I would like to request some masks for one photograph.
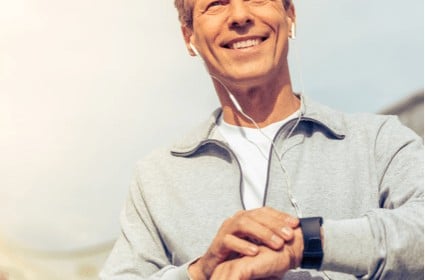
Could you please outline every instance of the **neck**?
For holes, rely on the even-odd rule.
[[[213,80],[216,89],[223,109],[223,117],[224,121],[230,124],[247,127],[255,127],[252,121],[237,109],[235,105],[230,99],[228,91],[230,91],[238,102],[244,113],[254,120],[259,127],[264,127],[272,123],[280,121],[286,118],[299,109],[300,105],[300,99],[294,94],[288,77],[282,84],[277,83],[269,83],[263,86],[258,86],[246,87],[226,85],[227,90],[220,81]]]

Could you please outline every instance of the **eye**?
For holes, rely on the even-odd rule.
[[[251,0],[250,2],[255,5],[261,5],[266,4],[270,1],[266,0]]]
[[[223,5],[225,1],[221,0],[217,0],[219,1],[213,1],[208,4],[206,8],[206,10],[210,9],[211,8]]]

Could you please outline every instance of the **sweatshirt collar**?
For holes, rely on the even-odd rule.
[[[329,108],[329,107],[323,105],[315,102],[304,95],[299,95],[301,102],[301,109],[302,119],[299,125],[301,125],[306,122],[311,122],[323,127],[325,129],[329,131],[332,136],[338,139],[343,139],[346,133],[346,129],[343,118],[342,113]],[[216,123],[222,112],[221,107],[215,110],[207,121],[203,123],[196,129],[175,144],[171,149],[172,154],[177,155],[189,155],[194,153],[202,146],[207,143],[216,142],[224,142],[224,139],[218,131]]]

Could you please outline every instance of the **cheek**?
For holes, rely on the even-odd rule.
[[[252,13],[253,15],[258,21],[263,23],[267,25],[271,28],[275,30],[276,29],[280,29],[285,26],[287,26],[288,21],[288,17],[284,10],[278,8],[278,7],[271,6],[273,7],[268,6],[263,8],[253,9]]]
[[[195,30],[194,37],[194,44],[205,50],[211,51],[214,47],[215,44],[218,44],[217,40],[217,36],[219,36],[220,32],[220,27],[221,29],[223,25],[210,22],[210,23],[202,25],[202,28],[199,28]]]

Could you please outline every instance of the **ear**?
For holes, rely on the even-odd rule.
[[[193,35],[193,31],[192,28],[191,28],[186,25],[181,25],[181,29],[184,39],[186,46],[186,47],[188,51],[191,56],[196,56],[196,54],[190,45],[191,40]]]
[[[287,9],[286,12],[287,16],[288,32],[288,37],[291,38],[295,38],[295,28],[293,28],[291,27],[296,25],[296,14],[295,7],[292,1],[291,1],[290,5]]]

